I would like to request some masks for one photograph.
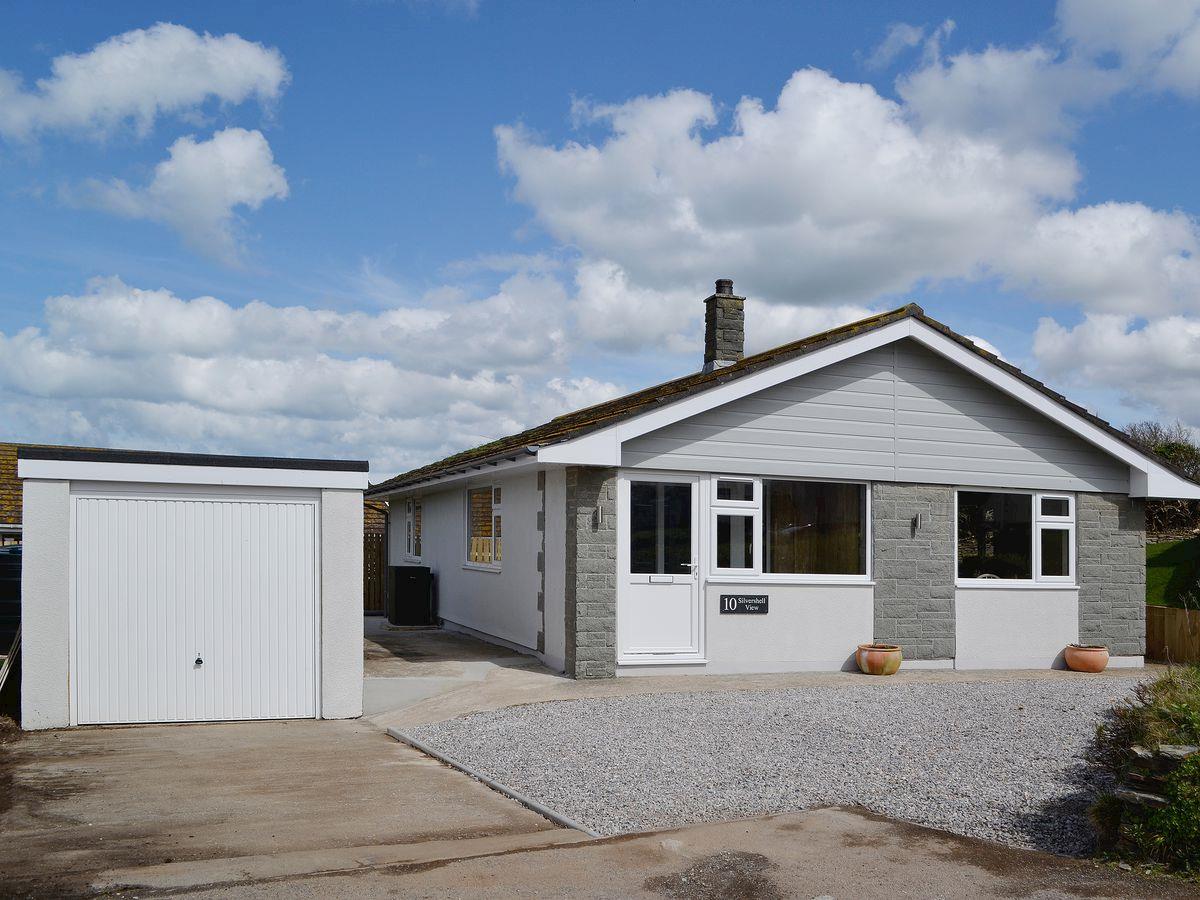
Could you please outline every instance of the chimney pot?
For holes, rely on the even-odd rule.
[[[717,279],[715,283],[715,293],[705,300],[705,333],[704,372],[710,372],[716,369],[732,365],[742,359],[744,354],[744,297],[733,295],[733,279]]]

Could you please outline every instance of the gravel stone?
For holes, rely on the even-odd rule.
[[[411,729],[421,741],[605,835],[835,805],[857,805],[894,818],[1007,844],[1070,855],[1086,854],[1094,843],[1086,809],[1110,782],[1085,764],[1083,755],[1104,712],[1131,692],[1131,679],[1100,676],[1076,679],[959,682],[648,695],[538,703],[487,712]]]

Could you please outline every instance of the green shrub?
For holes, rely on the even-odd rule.
[[[1135,688],[1133,697],[1118,704],[1099,728],[1091,753],[1092,760],[1119,779],[1128,773],[1134,759],[1133,746],[1155,750],[1164,745],[1200,745],[1200,666],[1173,667],[1155,681],[1142,683]],[[1101,848],[1108,849],[1124,838],[1123,848],[1135,850],[1141,859],[1157,861],[1178,870],[1200,871],[1200,754],[1187,759],[1165,778],[1160,793],[1169,803],[1162,808],[1133,808],[1119,803],[1113,795],[1100,798],[1091,811],[1099,835]]]
[[[1099,728],[1092,750],[1092,760],[1119,778],[1125,774],[1133,757],[1130,749],[1136,744],[1152,750],[1163,744],[1200,744],[1200,666],[1176,666],[1154,681],[1138,683],[1132,697],[1118,704]]]
[[[1145,812],[1126,825],[1125,833],[1144,857],[1181,870],[1200,870],[1200,756],[1193,756],[1185,761],[1167,778],[1163,794],[1169,802],[1167,806]]]

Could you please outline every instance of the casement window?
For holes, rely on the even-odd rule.
[[[760,575],[779,580],[802,579],[861,580],[867,576],[867,495],[866,484],[808,481],[791,479],[715,478],[712,496],[712,573],[717,576]]]
[[[409,498],[405,504],[405,552],[407,557],[413,560],[420,560],[422,551],[421,540],[422,516],[422,505],[420,500]]]
[[[959,490],[957,494],[957,529],[956,544],[957,576],[960,581],[985,583],[998,581],[1032,583],[1075,583],[1075,545],[1074,498],[1070,495],[999,491],[977,491]]]
[[[502,512],[501,507],[502,495],[500,486],[489,486],[467,489],[466,496],[467,538],[466,561],[468,565],[498,568],[502,561]]]

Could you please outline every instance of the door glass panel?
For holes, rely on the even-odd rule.
[[[630,572],[636,574],[657,574],[686,575],[691,572],[692,552],[692,484],[682,483],[639,482],[630,483]]]
[[[753,569],[753,530],[754,519],[751,515],[717,515],[717,567],[723,569]]]
[[[1067,529],[1043,528],[1041,532],[1041,575],[1049,577],[1067,577],[1071,576],[1070,567],[1070,533]]]

